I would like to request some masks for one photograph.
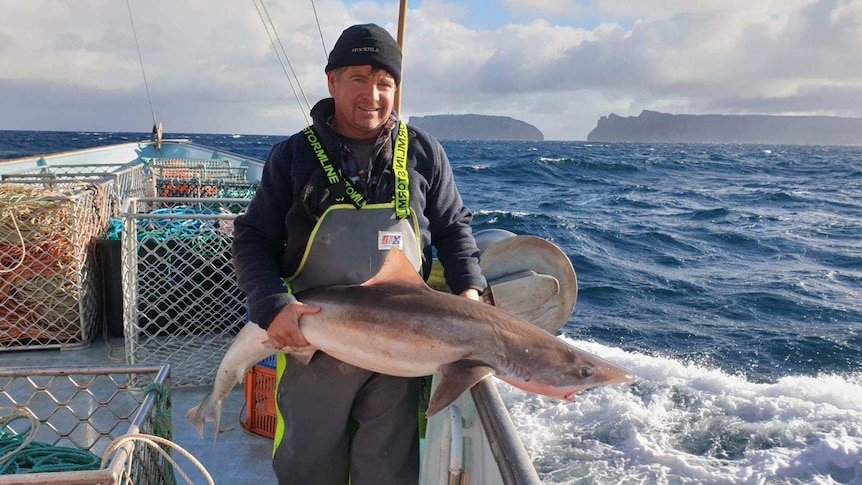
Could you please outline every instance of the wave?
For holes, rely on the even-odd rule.
[[[572,160],[571,158],[565,157],[545,157],[543,156],[538,158],[539,163],[550,163],[567,162]]]
[[[599,483],[705,483],[751,484],[774,483],[806,484],[815,483],[862,483],[862,374],[807,376],[785,376],[772,383],[759,383],[712,368],[562,337],[572,344],[630,369],[637,377],[632,384],[602,387],[585,392],[572,404],[525,393],[503,383],[498,386],[544,484]]]

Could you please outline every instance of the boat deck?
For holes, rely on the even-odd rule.
[[[203,382],[220,360],[245,311],[244,298],[234,283],[230,251],[233,219],[250,199],[249,193],[262,175],[263,162],[184,141],[164,141],[158,150],[151,142],[129,143],[0,162],[0,174],[11,181],[40,176],[35,185],[47,185],[95,171],[111,180],[104,187],[106,205],[113,217],[122,219],[122,231],[113,223],[107,228],[122,234],[118,243],[104,241],[104,308],[97,308],[98,278],[84,278],[85,271],[95,269],[83,263],[66,277],[76,287],[79,300],[63,299],[63,315],[73,313],[79,318],[70,320],[72,336],[90,335],[90,327],[104,311],[102,334],[83,348],[60,350],[7,350],[0,352],[0,368],[66,369],[79,366],[113,368],[127,362],[157,366],[170,363],[172,421],[174,442],[201,462],[217,484],[275,483],[271,466],[272,440],[246,431],[239,422],[245,415],[245,399],[243,386],[236,387],[225,402],[221,426],[225,429],[215,444],[211,423],[203,440],[185,419],[185,413],[203,399],[211,386],[188,387]],[[421,484],[444,483],[452,472],[451,461],[468,463],[462,483],[485,485],[504,483],[540,483],[492,380],[486,379],[456,400],[447,414],[439,413],[428,421]],[[7,335],[6,350],[27,344],[29,338],[44,338],[43,330],[55,323],[54,313],[34,310],[37,304],[52,300],[50,295],[36,300],[9,301],[10,315],[27,314],[26,326],[14,322],[15,333]],[[64,219],[57,223],[88,242],[106,229],[99,218],[86,233],[76,221]],[[60,232],[40,225],[57,211],[53,206],[39,207],[45,215],[29,217],[41,230],[38,235]],[[18,250],[21,231],[8,223],[6,246]],[[177,459],[194,483],[206,483],[189,462]],[[129,357],[123,344],[124,323],[134,322]],[[192,220],[194,238],[175,228],[186,226]],[[56,332],[51,345],[70,342]],[[196,333],[196,322],[207,322],[206,332]],[[41,275],[42,264],[31,271],[43,279],[54,274]],[[30,287],[19,290],[15,295],[32,296]],[[161,209],[176,209],[152,214],[150,203]],[[69,205],[78,200],[69,196],[60,199]],[[435,272],[442,288],[442,267]],[[145,164],[154,177],[143,177]],[[450,449],[463,449],[463,461],[458,454]],[[81,253],[78,259],[94,264]],[[52,248],[57,245],[51,239],[45,244]],[[192,334],[193,339],[173,337]],[[27,240],[32,247],[41,241]]]
[[[175,387],[170,389],[172,407],[173,441],[198,459],[212,476],[216,484],[232,484],[236,485],[274,483],[275,479],[271,466],[272,440],[252,433],[241,426],[240,419],[243,412],[244,398],[242,386],[236,386],[224,406],[222,427],[231,429],[222,432],[217,443],[213,443],[213,427],[210,423],[206,430],[205,439],[201,439],[194,428],[184,419],[185,412],[200,402],[210,387]],[[51,350],[25,350],[0,353],[0,359],[3,367],[92,366],[125,364],[123,339],[97,337],[88,347],[77,349]],[[184,470],[195,483],[206,483],[191,463],[179,460]],[[178,475],[178,483],[182,483]],[[180,454],[174,453],[175,458]]]

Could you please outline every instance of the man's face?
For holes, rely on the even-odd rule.
[[[396,88],[395,80],[386,70],[373,68],[368,65],[363,66],[349,66],[341,70],[332,71],[327,74],[330,95],[335,99],[335,130],[342,135],[356,139],[366,139],[376,137],[390,116],[393,106]]]

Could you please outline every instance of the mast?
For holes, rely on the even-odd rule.
[[[403,56],[404,51],[406,24],[407,4],[407,0],[400,0],[399,15],[398,24],[397,41],[402,51]],[[401,113],[401,94],[403,90],[403,60],[402,63],[402,83],[399,85],[395,95],[394,106],[394,110],[398,113],[399,119],[404,119]]]

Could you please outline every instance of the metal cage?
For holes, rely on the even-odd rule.
[[[161,158],[149,158],[145,160],[157,182],[161,180],[196,180],[200,181],[215,180],[238,182],[247,182],[247,167],[233,167],[228,160],[216,159]]]
[[[61,186],[69,183],[93,183],[100,184],[107,180],[111,182],[107,187],[107,217],[117,217],[121,211],[127,199],[134,197],[143,197],[154,194],[153,181],[145,172],[145,165],[139,161],[134,163],[100,164],[66,164],[46,165],[0,175],[0,179],[5,182],[38,184],[43,187],[50,188]]]
[[[0,270],[0,341],[0,351],[9,350],[78,347],[87,344],[94,333],[99,312],[100,297],[95,257],[96,238],[105,228],[105,181],[101,184],[84,184],[69,181],[62,186],[47,190],[32,184],[0,183]]]
[[[219,363],[234,336],[245,322],[245,298],[235,283],[231,251],[235,210],[243,211],[250,201],[245,199],[144,198],[131,200],[123,214],[122,252],[124,327],[127,363],[167,362],[172,365],[174,386],[212,385]]]
[[[167,397],[167,389],[170,383],[170,365],[151,366],[104,366],[49,368],[24,367],[0,368],[0,409],[10,408],[31,414],[40,422],[34,440],[45,444],[87,450],[98,456],[102,455],[114,439],[126,434],[142,433],[159,435],[163,428],[159,422],[170,409],[170,401]],[[86,471],[59,471],[0,476],[0,484],[86,485],[107,484],[163,485],[175,483],[174,471],[169,462],[155,450],[140,444],[126,443],[112,456],[105,469]],[[130,455],[132,464],[128,469],[128,475],[124,472],[126,459]],[[17,434],[27,432],[26,426],[11,430]]]

